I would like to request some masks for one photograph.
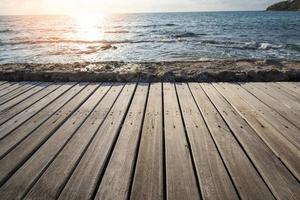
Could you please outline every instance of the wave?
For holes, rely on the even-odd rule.
[[[30,40],[14,42],[1,42],[0,40],[0,45],[24,45],[29,44],[27,45],[42,44],[48,44],[65,43],[84,44],[113,44],[132,43],[156,43],[154,42],[163,43],[169,43],[178,42],[178,40],[159,40],[161,41],[155,40],[123,40],[117,41],[99,40],[94,40],[90,41],[86,40],[66,40],[62,39],[58,40],[51,39],[49,40]]]
[[[171,23],[167,23],[165,24],[158,24],[144,25],[140,26],[138,25],[134,27],[161,27],[168,26],[166,27],[178,26],[175,24]]]
[[[1,31],[0,29],[0,33],[4,33],[13,32],[13,30],[9,29],[2,29]]]
[[[154,27],[152,28],[159,27],[169,27],[178,26],[177,24],[171,23],[167,23],[165,24],[155,24],[139,25],[125,25],[121,26],[123,25],[112,26],[108,26],[106,27],[117,28],[133,28],[131,27],[140,28],[149,28]]]
[[[275,49],[279,49],[283,47],[282,45],[276,45],[268,43],[261,43],[260,45],[259,43],[259,48],[258,49],[264,50]]]
[[[129,33],[129,31],[124,31],[126,30],[122,31],[105,31],[104,33],[112,34],[116,34]]]
[[[52,51],[48,52],[48,55],[71,55],[69,54],[78,55],[87,54],[91,54],[95,53],[99,51],[103,51],[111,49],[117,49],[117,47],[113,46],[110,44],[104,44],[101,46],[89,46],[85,48],[87,49],[79,49],[71,48],[63,49],[56,51]]]
[[[154,27],[152,28],[159,27],[167,27],[178,26],[175,24],[168,23],[166,24],[158,24],[144,25],[140,25],[128,26],[131,27],[135,27],[140,28],[138,27],[145,28],[149,28]]]
[[[206,36],[208,34],[202,33],[197,33],[189,32],[185,32],[183,33],[171,35],[175,38],[194,38],[202,36]]]
[[[279,45],[267,43],[249,42],[241,42],[223,41],[209,40],[208,40],[201,41],[202,44],[206,44],[211,45],[222,48],[229,48],[245,50],[249,49],[250,50],[262,50],[279,49],[284,48],[284,46],[283,45]]]
[[[95,48],[93,49],[81,50],[75,49],[71,49],[68,51],[64,50],[58,51],[48,52],[48,55],[53,56],[68,55],[79,55],[86,54],[86,55],[95,53],[99,51],[101,49]]]
[[[264,42],[263,43],[255,42],[238,42],[219,40],[201,40],[197,38],[197,34],[189,32],[183,34],[177,35],[170,39],[160,39],[138,40],[111,40],[113,41],[107,40],[76,40],[62,39],[55,37],[51,37],[44,40],[26,40],[14,42],[6,42],[0,41],[0,46],[7,45],[26,45],[49,44],[67,43],[74,44],[96,44],[103,45],[110,44],[108,45],[125,44],[151,43],[170,43],[187,42],[195,44],[199,44],[221,48],[226,48],[246,50],[266,50],[286,48],[291,49],[296,51],[300,51],[300,45],[291,45],[283,46],[285,45],[272,44]]]
[[[293,51],[295,51],[300,52],[300,44],[287,44],[287,48]]]
[[[210,40],[202,40],[201,43],[204,44],[213,44],[211,45],[218,44],[225,44],[227,43],[223,41],[222,43],[222,41]]]

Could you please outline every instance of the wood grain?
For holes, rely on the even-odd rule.
[[[130,198],[135,200],[144,199],[149,199],[158,200],[163,199],[164,195],[164,187],[163,180],[164,176],[163,171],[163,122],[162,117],[163,113],[162,104],[162,83],[152,83],[150,88],[146,111],[144,121],[141,138],[137,161],[136,166],[131,194]]]
[[[200,199],[200,192],[198,186],[192,161],[191,150],[186,138],[184,126],[182,121],[174,84],[170,83],[163,83],[164,107],[165,136],[166,172],[166,183],[167,199]]]

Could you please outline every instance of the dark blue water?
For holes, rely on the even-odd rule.
[[[146,14],[94,15],[68,16],[0,16],[0,63],[22,63],[26,62],[41,63],[60,63],[92,61],[158,61],[181,60],[236,59],[250,58],[257,59],[300,59],[300,12],[204,12],[200,13],[168,13]]]

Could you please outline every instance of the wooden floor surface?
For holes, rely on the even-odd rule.
[[[0,82],[0,199],[110,199],[114,200],[123,199],[175,199],[218,199],[222,200],[247,199],[263,200],[272,199],[300,199],[300,83],[285,82],[259,83],[127,83]]]

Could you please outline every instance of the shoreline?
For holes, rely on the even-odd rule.
[[[102,82],[107,81],[112,82],[123,81],[127,82],[132,81],[185,81],[208,82],[249,82],[247,81],[258,82],[285,81],[300,81],[300,60],[264,60],[242,59],[240,60],[221,60],[199,61],[175,61],[153,62],[97,62],[93,63],[89,62],[80,63],[58,64],[0,64],[0,80],[5,81],[77,81]]]

